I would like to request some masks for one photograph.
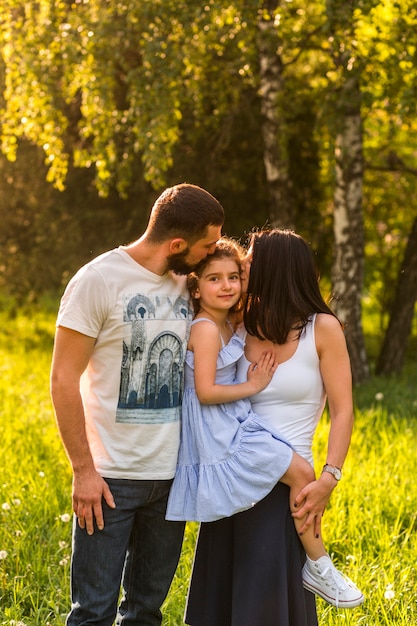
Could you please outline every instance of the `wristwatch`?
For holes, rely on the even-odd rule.
[[[322,473],[325,472],[331,473],[338,482],[340,480],[342,476],[342,472],[340,468],[327,464],[325,464],[323,468]]]

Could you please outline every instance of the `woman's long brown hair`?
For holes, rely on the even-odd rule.
[[[334,314],[324,300],[320,292],[317,274],[312,253],[309,246],[301,236],[290,230],[273,229],[268,231],[260,231],[252,234],[250,244],[252,251],[252,260],[246,301],[243,314],[245,327],[248,333],[260,339],[267,339],[275,343],[285,344],[290,330],[297,328],[300,336],[310,317],[315,313]]]

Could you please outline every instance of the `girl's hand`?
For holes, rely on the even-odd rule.
[[[274,354],[270,352],[263,352],[258,362],[251,363],[248,369],[248,381],[253,387],[253,394],[257,393],[267,387],[271,380],[279,364],[275,360]]]

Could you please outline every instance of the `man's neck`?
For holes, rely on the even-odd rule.
[[[143,237],[138,240],[126,246],[122,246],[122,249],[136,262],[143,267],[156,275],[163,276],[167,271],[167,252],[166,248],[163,244],[153,245],[148,243],[144,237]]]

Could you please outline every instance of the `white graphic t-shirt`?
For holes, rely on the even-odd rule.
[[[173,478],[175,472],[179,442],[184,359],[190,324],[192,317],[185,277],[169,273],[159,276],[139,265],[121,247],[100,256],[79,270],[69,283],[61,301],[57,324],[97,339],[87,370],[82,376],[81,391],[86,419],[87,436],[97,471],[104,477],[129,479],[158,480]]]

